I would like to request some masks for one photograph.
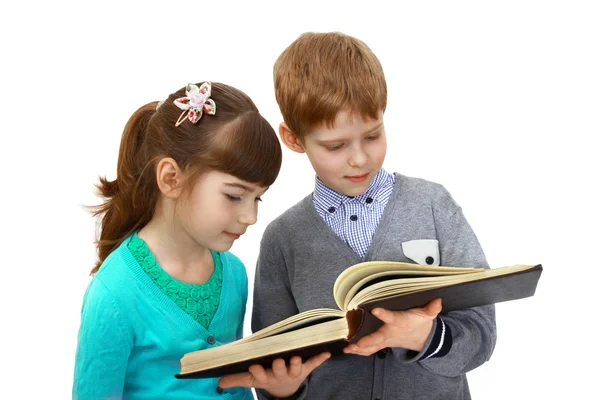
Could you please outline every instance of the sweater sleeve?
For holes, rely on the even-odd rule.
[[[282,232],[276,232],[272,224],[264,233],[256,267],[253,298],[252,331],[255,332],[268,326],[298,313],[298,309],[293,296],[285,259],[275,240],[274,239]],[[305,399],[307,391],[308,378],[295,394],[287,399]],[[263,390],[257,388],[256,392],[258,399],[265,400],[276,399]]]
[[[73,399],[122,399],[127,364],[133,340],[132,330],[126,323],[113,297],[99,279],[94,278],[86,292],[81,313],[81,323],[78,338],[72,394]]]
[[[242,294],[242,317],[239,323],[236,333],[236,340],[242,339],[244,332],[243,333],[244,328],[245,312],[247,303],[248,293],[248,280],[245,268],[242,269],[243,277],[240,290]]]
[[[466,373],[476,368],[489,360],[495,347],[496,340],[495,305],[488,305],[458,311],[454,311],[441,315],[442,322],[448,327],[451,334],[452,345],[447,354],[442,357],[425,359],[418,361],[424,368],[434,373],[451,377]],[[476,236],[467,221],[461,209],[443,187],[442,194],[438,204],[433,206],[436,230],[440,247],[440,264],[446,266],[456,266],[489,268],[485,256]]]

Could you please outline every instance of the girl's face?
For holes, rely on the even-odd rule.
[[[262,187],[252,183],[246,182],[228,174],[216,171],[209,171],[198,178],[191,192],[184,196],[179,203],[175,217],[177,221],[198,244],[216,251],[226,251],[230,249],[234,241],[244,234],[249,225],[253,225],[257,221],[258,203],[268,188]]]

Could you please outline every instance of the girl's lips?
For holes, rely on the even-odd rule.
[[[239,238],[242,235],[240,234],[236,234],[228,232],[224,232],[226,235],[234,239],[234,240]]]

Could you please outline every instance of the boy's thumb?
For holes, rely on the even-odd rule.
[[[430,302],[429,303],[426,308],[427,309],[427,313],[433,316],[437,316],[442,310],[442,299],[440,298],[436,298],[438,299],[435,299]]]

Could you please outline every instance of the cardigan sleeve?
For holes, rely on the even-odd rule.
[[[127,324],[114,298],[98,278],[94,278],[90,284],[85,294],[81,314],[81,321],[78,338],[72,393],[73,399],[122,399],[127,364],[133,342],[132,330]]]
[[[447,354],[442,357],[425,359],[418,362],[426,369],[434,373],[451,377],[467,373],[490,359],[496,343],[496,333],[495,310],[494,305],[487,305],[458,311],[454,311],[441,315],[442,321],[450,328],[452,344]],[[453,266],[489,268],[485,256],[476,236],[466,219],[461,209],[442,186],[438,201],[433,204],[435,226],[440,248],[440,264],[446,266]]]

